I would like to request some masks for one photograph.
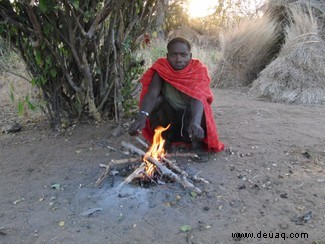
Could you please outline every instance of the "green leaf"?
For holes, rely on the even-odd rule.
[[[187,225],[184,225],[180,227],[180,230],[183,232],[187,232],[191,230],[191,226]]]
[[[52,24],[51,26],[48,22],[45,22],[44,27],[43,25],[43,30],[46,35],[52,34],[51,33],[53,30]]]
[[[48,65],[52,65],[52,61],[51,57],[47,57],[46,60],[45,60]]]
[[[23,102],[19,101],[18,106],[18,115],[21,116],[23,115],[24,109]]]
[[[51,76],[54,78],[56,78],[57,74],[57,72],[55,68],[52,68],[50,71]]]
[[[38,83],[35,83],[38,81],[34,78],[32,78],[31,81],[31,85],[34,86]]]
[[[197,193],[192,191],[191,194],[191,195],[193,198],[197,197]]]
[[[83,20],[85,23],[88,23],[92,16],[92,12],[88,10],[85,12],[85,14]]]
[[[35,111],[36,107],[30,100],[28,95],[26,95],[25,100],[28,106],[28,108],[34,111]]]
[[[47,0],[39,0],[39,7],[41,12],[46,13],[46,12],[48,8],[47,3],[48,3]]]
[[[94,70],[95,74],[101,74],[101,70],[100,67],[96,66]]]
[[[79,8],[79,0],[72,0],[71,3],[72,4],[74,8],[78,10]]]
[[[14,84],[10,83],[10,92],[9,97],[10,95],[10,100],[13,102],[15,99],[14,94],[14,90],[15,90],[13,85]]]
[[[40,79],[40,83],[43,85],[45,85],[47,81],[44,77],[45,76],[41,76]]]
[[[41,54],[42,53],[38,50],[36,50],[35,57],[35,58],[37,65],[41,66],[43,64],[43,60]]]

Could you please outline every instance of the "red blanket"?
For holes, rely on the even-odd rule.
[[[204,106],[205,115],[206,121],[207,135],[204,141],[207,146],[209,151],[213,151],[218,152],[224,150],[224,144],[219,141],[217,132],[217,128],[214,119],[211,106],[210,106],[213,101],[213,95],[210,88],[210,76],[209,78],[207,67],[198,60],[196,59],[192,59],[189,65],[185,68],[181,70],[175,70],[171,67],[166,58],[160,58],[144,74],[140,81],[142,84],[142,91],[140,97],[140,105],[145,94],[146,94],[154,73],[157,72],[161,78],[182,92],[202,102]],[[150,129],[148,122],[147,126],[143,129],[142,134],[148,141],[152,142],[153,133]]]

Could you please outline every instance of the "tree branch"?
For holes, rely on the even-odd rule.
[[[33,7],[29,5],[26,6],[26,11],[36,33],[37,41],[38,44],[39,46],[43,39],[41,27],[33,10]]]
[[[105,4],[101,11],[97,14],[92,23],[92,24],[86,34],[90,40],[92,38],[98,25],[107,18],[108,15],[114,11],[118,11],[122,5],[125,1],[126,0],[115,0],[117,1],[112,0],[105,3]]]

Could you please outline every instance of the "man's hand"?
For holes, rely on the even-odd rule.
[[[196,123],[190,123],[188,129],[188,133],[191,140],[200,140],[204,138],[204,131],[200,124]]]
[[[136,120],[130,125],[129,130],[130,131],[128,131],[131,136],[134,136],[139,134],[144,127],[145,129],[146,120],[146,116],[142,114],[142,115],[140,114]]]

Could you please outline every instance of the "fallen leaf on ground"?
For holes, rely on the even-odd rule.
[[[58,183],[54,184],[50,187],[53,189],[59,190],[60,188],[60,184]]]
[[[183,232],[187,232],[191,230],[191,226],[187,225],[184,225],[180,227],[180,230]]]

